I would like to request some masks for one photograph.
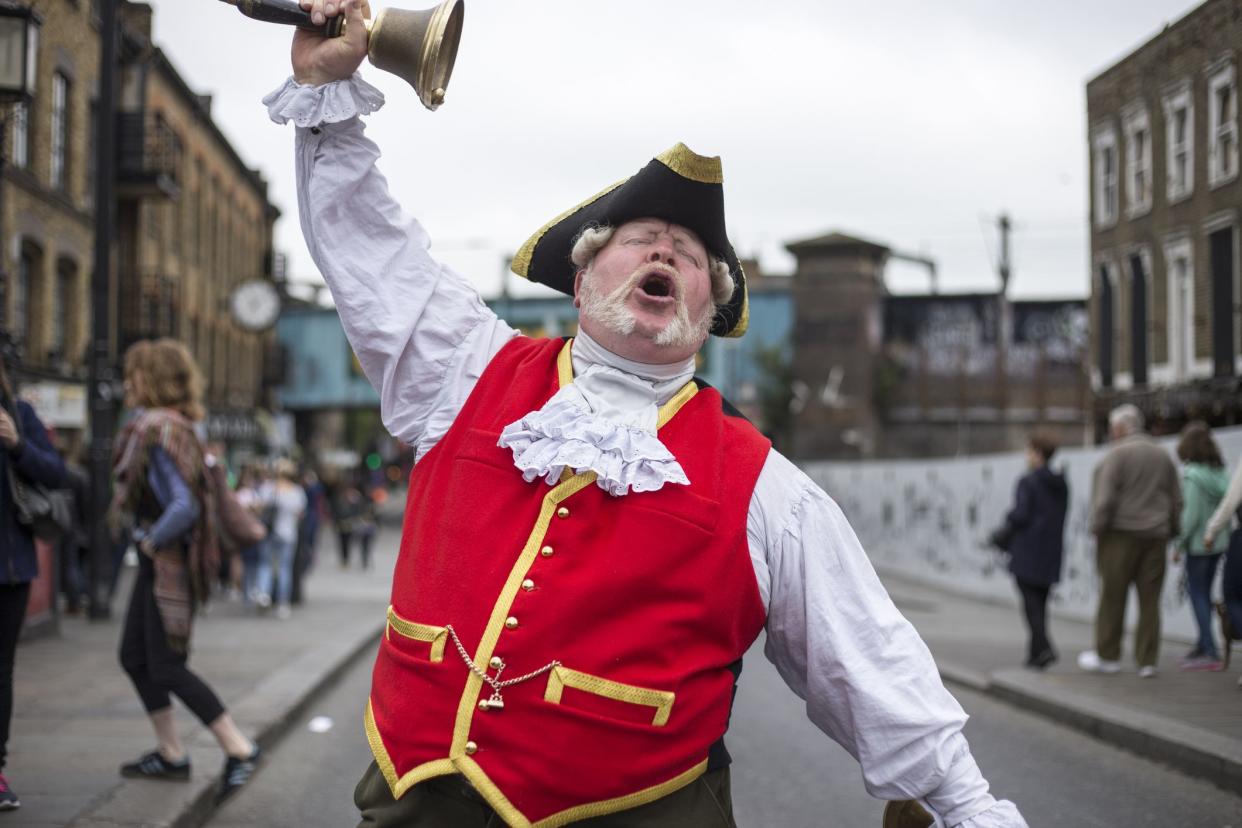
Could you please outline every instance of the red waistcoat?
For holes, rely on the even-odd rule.
[[[557,486],[523,480],[509,449],[496,446],[503,427],[544,404],[572,374],[569,343],[518,337],[493,358],[445,438],[414,468],[386,632],[376,662],[366,721],[369,745],[396,798],[427,777],[457,772],[466,776],[510,826],[554,826],[644,804],[691,782],[705,770],[709,747],[726,731],[734,680],[730,670],[763,628],[764,612],[748,550],[746,520],[751,493],[771,444],[741,418],[724,414],[719,393],[690,383],[661,409],[659,436],[684,468],[691,483],[613,498],[594,484],[595,474],[566,475]],[[486,707],[493,689],[470,671],[449,631],[449,625],[479,670],[503,680],[519,678],[557,661],[559,666],[503,689],[503,708]]]

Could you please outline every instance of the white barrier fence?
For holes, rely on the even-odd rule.
[[[806,463],[802,468],[840,504],[876,568],[983,599],[1016,605],[1018,600],[1003,555],[988,548],[987,537],[1001,522],[1011,506],[1016,481],[1025,470],[1024,454],[1015,453],[932,460]],[[1088,510],[1092,471],[1108,447],[1061,449],[1053,458],[1052,467],[1065,472],[1070,491],[1062,579],[1051,595],[1050,608],[1054,614],[1091,621],[1094,617],[1098,594],[1095,561],[1095,541],[1088,531]],[[1171,563],[1171,551],[1162,603],[1163,635],[1194,641],[1195,627],[1183,584],[1184,565]],[[1213,432],[1231,472],[1242,457],[1242,426]],[[1177,441],[1175,437],[1160,440],[1172,454]],[[1132,621],[1136,603],[1132,592],[1127,611]]]

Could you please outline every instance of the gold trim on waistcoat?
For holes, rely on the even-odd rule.
[[[399,616],[390,604],[387,611],[387,622],[384,636],[391,641],[390,632],[395,629],[400,635],[413,640],[430,643],[430,661],[434,663],[442,662],[447,638],[447,629],[410,621]]]
[[[659,728],[667,724],[675,698],[674,692],[649,689],[618,682],[555,665],[549,674],[544,700],[560,705],[564,688],[568,687],[621,702],[655,708],[651,724]]]
[[[706,771],[707,760],[665,782],[625,796],[576,806],[532,824],[504,795],[465,750],[483,682],[474,672],[469,672],[456,716],[449,757],[420,764],[399,778],[383,742],[368,701],[364,722],[372,752],[396,799],[414,785],[435,776],[458,772],[467,778],[500,816],[513,828],[554,828],[574,821],[638,806],[665,796],[695,780]],[[598,475],[593,472],[571,475],[567,472],[560,483],[546,492],[535,524],[496,601],[473,659],[475,665],[485,672],[505,627],[505,621],[521,586],[536,558],[552,519],[561,503],[594,483]],[[665,425],[697,394],[697,385],[691,380],[658,410],[658,427]],[[568,339],[557,356],[558,386],[573,382],[572,339]],[[657,709],[654,724],[666,724],[669,712]],[[664,692],[630,688],[647,694]],[[576,686],[569,681],[563,681],[566,686]],[[443,628],[425,627],[430,631]],[[629,686],[606,682],[619,687]]]

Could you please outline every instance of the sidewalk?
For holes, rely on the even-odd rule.
[[[122,779],[117,766],[153,748],[154,739],[133,687],[119,666],[116,653],[133,571],[125,576],[108,622],[91,623],[79,618],[62,618],[61,634],[20,645],[16,659],[14,711],[6,772],[23,805],[18,811],[2,816],[4,826],[74,826],[78,828],[199,825],[210,815],[223,757],[210,733],[176,702],[178,720],[193,763],[192,781],[185,784]],[[333,533],[321,531],[315,568],[304,583],[304,601],[285,622],[238,604],[217,599],[196,622],[190,664],[218,693],[243,730],[267,748],[309,702],[359,655],[373,648],[382,630],[400,529],[390,521],[377,536],[371,569],[361,572],[356,556],[349,571],[339,570]],[[356,725],[361,727],[361,702]]]
[[[1095,647],[1091,624],[1051,617],[1050,633],[1061,660],[1043,673],[1021,667],[1027,634],[1018,608],[989,604],[926,586],[889,573],[881,576],[895,603],[919,631],[934,655],[944,681],[969,686],[1086,732],[1101,739],[1237,793],[1242,793],[1242,691],[1236,683],[1242,668],[1242,652],[1236,652],[1228,672],[1181,672],[1176,664],[1189,645],[1167,640],[1162,644],[1158,677],[1139,680],[1132,658],[1132,634],[1128,633],[1123,646],[1123,672],[1116,675],[1089,674],[1076,668],[1077,653]]]

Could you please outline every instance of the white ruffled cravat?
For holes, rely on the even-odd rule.
[[[660,489],[667,483],[690,484],[683,469],[657,435],[659,408],[693,377],[694,358],[672,365],[652,365],[634,362],[607,351],[580,330],[572,345],[575,380],[561,388],[545,405],[504,428],[498,444],[512,450],[515,464],[528,482],[541,477],[550,485],[556,485],[567,467],[577,473],[596,472],[598,485],[613,496]]]

